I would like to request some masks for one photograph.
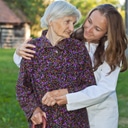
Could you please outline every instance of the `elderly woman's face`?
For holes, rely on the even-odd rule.
[[[108,28],[107,24],[107,20],[105,16],[101,14],[97,9],[96,11],[92,12],[93,13],[89,16],[84,25],[84,35],[85,39],[89,42],[98,42],[107,32],[107,26]]]
[[[53,31],[55,32],[57,36],[61,37],[62,39],[67,38],[69,38],[72,33],[74,30],[74,25],[76,21],[76,18],[71,16],[67,16],[69,17],[63,17],[55,20],[50,23],[50,27],[51,26]]]

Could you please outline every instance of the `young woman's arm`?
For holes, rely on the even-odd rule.
[[[59,105],[67,104],[67,108],[69,111],[91,106],[97,104],[98,104],[103,101],[114,92],[116,91],[116,87],[119,73],[120,71],[120,67],[118,67],[114,70],[116,71],[110,72],[112,73],[108,75],[108,73],[110,70],[110,68],[109,66],[105,61],[102,66],[101,65],[95,73],[95,77],[97,82],[97,85],[93,85],[86,88],[82,90],[77,92],[71,93],[68,92],[68,89],[64,89],[54,90],[50,92],[46,93],[48,94],[42,98],[42,102],[45,103],[46,97],[50,97],[48,98],[52,100],[48,102],[51,102],[51,104],[49,104],[49,106],[53,106],[56,103]],[[52,102],[53,103],[52,99],[50,98],[53,98],[56,102],[55,101],[53,105]]]
[[[66,95],[67,103],[67,109],[70,110],[74,110],[79,109],[85,107],[86,107],[97,104],[103,101],[110,95],[114,92],[116,91],[116,87],[119,73],[120,72],[120,68],[118,67],[114,70],[116,71],[110,72],[112,73],[108,75],[106,74],[110,71],[110,67],[109,66],[105,61],[102,66],[102,67],[99,68],[99,72],[98,70],[95,74],[95,76],[97,80],[97,85],[89,86],[91,87],[85,88],[85,89],[78,92],[72,93],[70,93]]]
[[[20,65],[22,57],[16,54],[16,50],[13,56],[13,60],[15,64],[19,67],[20,67]]]

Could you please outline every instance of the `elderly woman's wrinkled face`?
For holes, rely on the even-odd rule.
[[[65,38],[69,38],[72,33],[74,30],[74,25],[76,21],[76,18],[71,16],[67,16],[69,17],[63,17],[55,20],[50,23],[50,25],[55,34],[63,39]]]
[[[98,43],[98,42],[107,32],[107,26],[108,28],[107,24],[107,20],[105,16],[101,14],[97,9],[96,11],[92,12],[93,13],[89,16],[84,25],[84,38],[89,42],[93,42]]]

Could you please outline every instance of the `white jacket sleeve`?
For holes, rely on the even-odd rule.
[[[105,61],[97,70],[95,73],[95,77],[97,82],[97,85],[93,85],[86,88],[85,89],[78,92],[72,93],[66,95],[67,99],[67,108],[69,111],[72,110],[81,109],[79,108],[87,107],[97,104],[105,100],[109,95],[115,91],[116,91],[116,87],[119,73],[120,72],[120,68],[118,67],[116,67],[115,71],[111,72],[112,73],[108,75],[106,74],[110,71],[110,67],[109,66]]]
[[[19,67],[20,67],[20,65],[22,57],[16,54],[16,51],[13,56],[13,60],[15,64]]]

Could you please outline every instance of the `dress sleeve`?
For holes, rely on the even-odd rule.
[[[120,71],[120,67],[116,67],[116,69],[108,75],[108,73],[110,70],[110,69],[109,65],[105,62],[104,62],[100,71],[100,75],[98,82],[97,80],[97,85],[95,85],[89,86],[89,87],[82,90],[74,93],[70,93],[66,95],[68,104],[67,103],[67,108],[69,111],[91,106],[99,103],[103,101],[110,95],[114,92],[116,91],[116,87],[119,73]],[[97,77],[96,75],[95,77]]]
[[[13,56],[13,60],[15,64],[19,67],[20,67],[20,65],[22,57],[16,54],[16,51]]]
[[[38,107],[35,96],[34,95],[34,90],[32,84],[30,72],[31,68],[32,70],[31,65],[30,60],[28,60],[22,59],[21,63],[20,70],[17,83],[16,88],[16,93],[17,99],[21,107],[25,113],[27,118],[30,119],[31,116],[36,107]]]

